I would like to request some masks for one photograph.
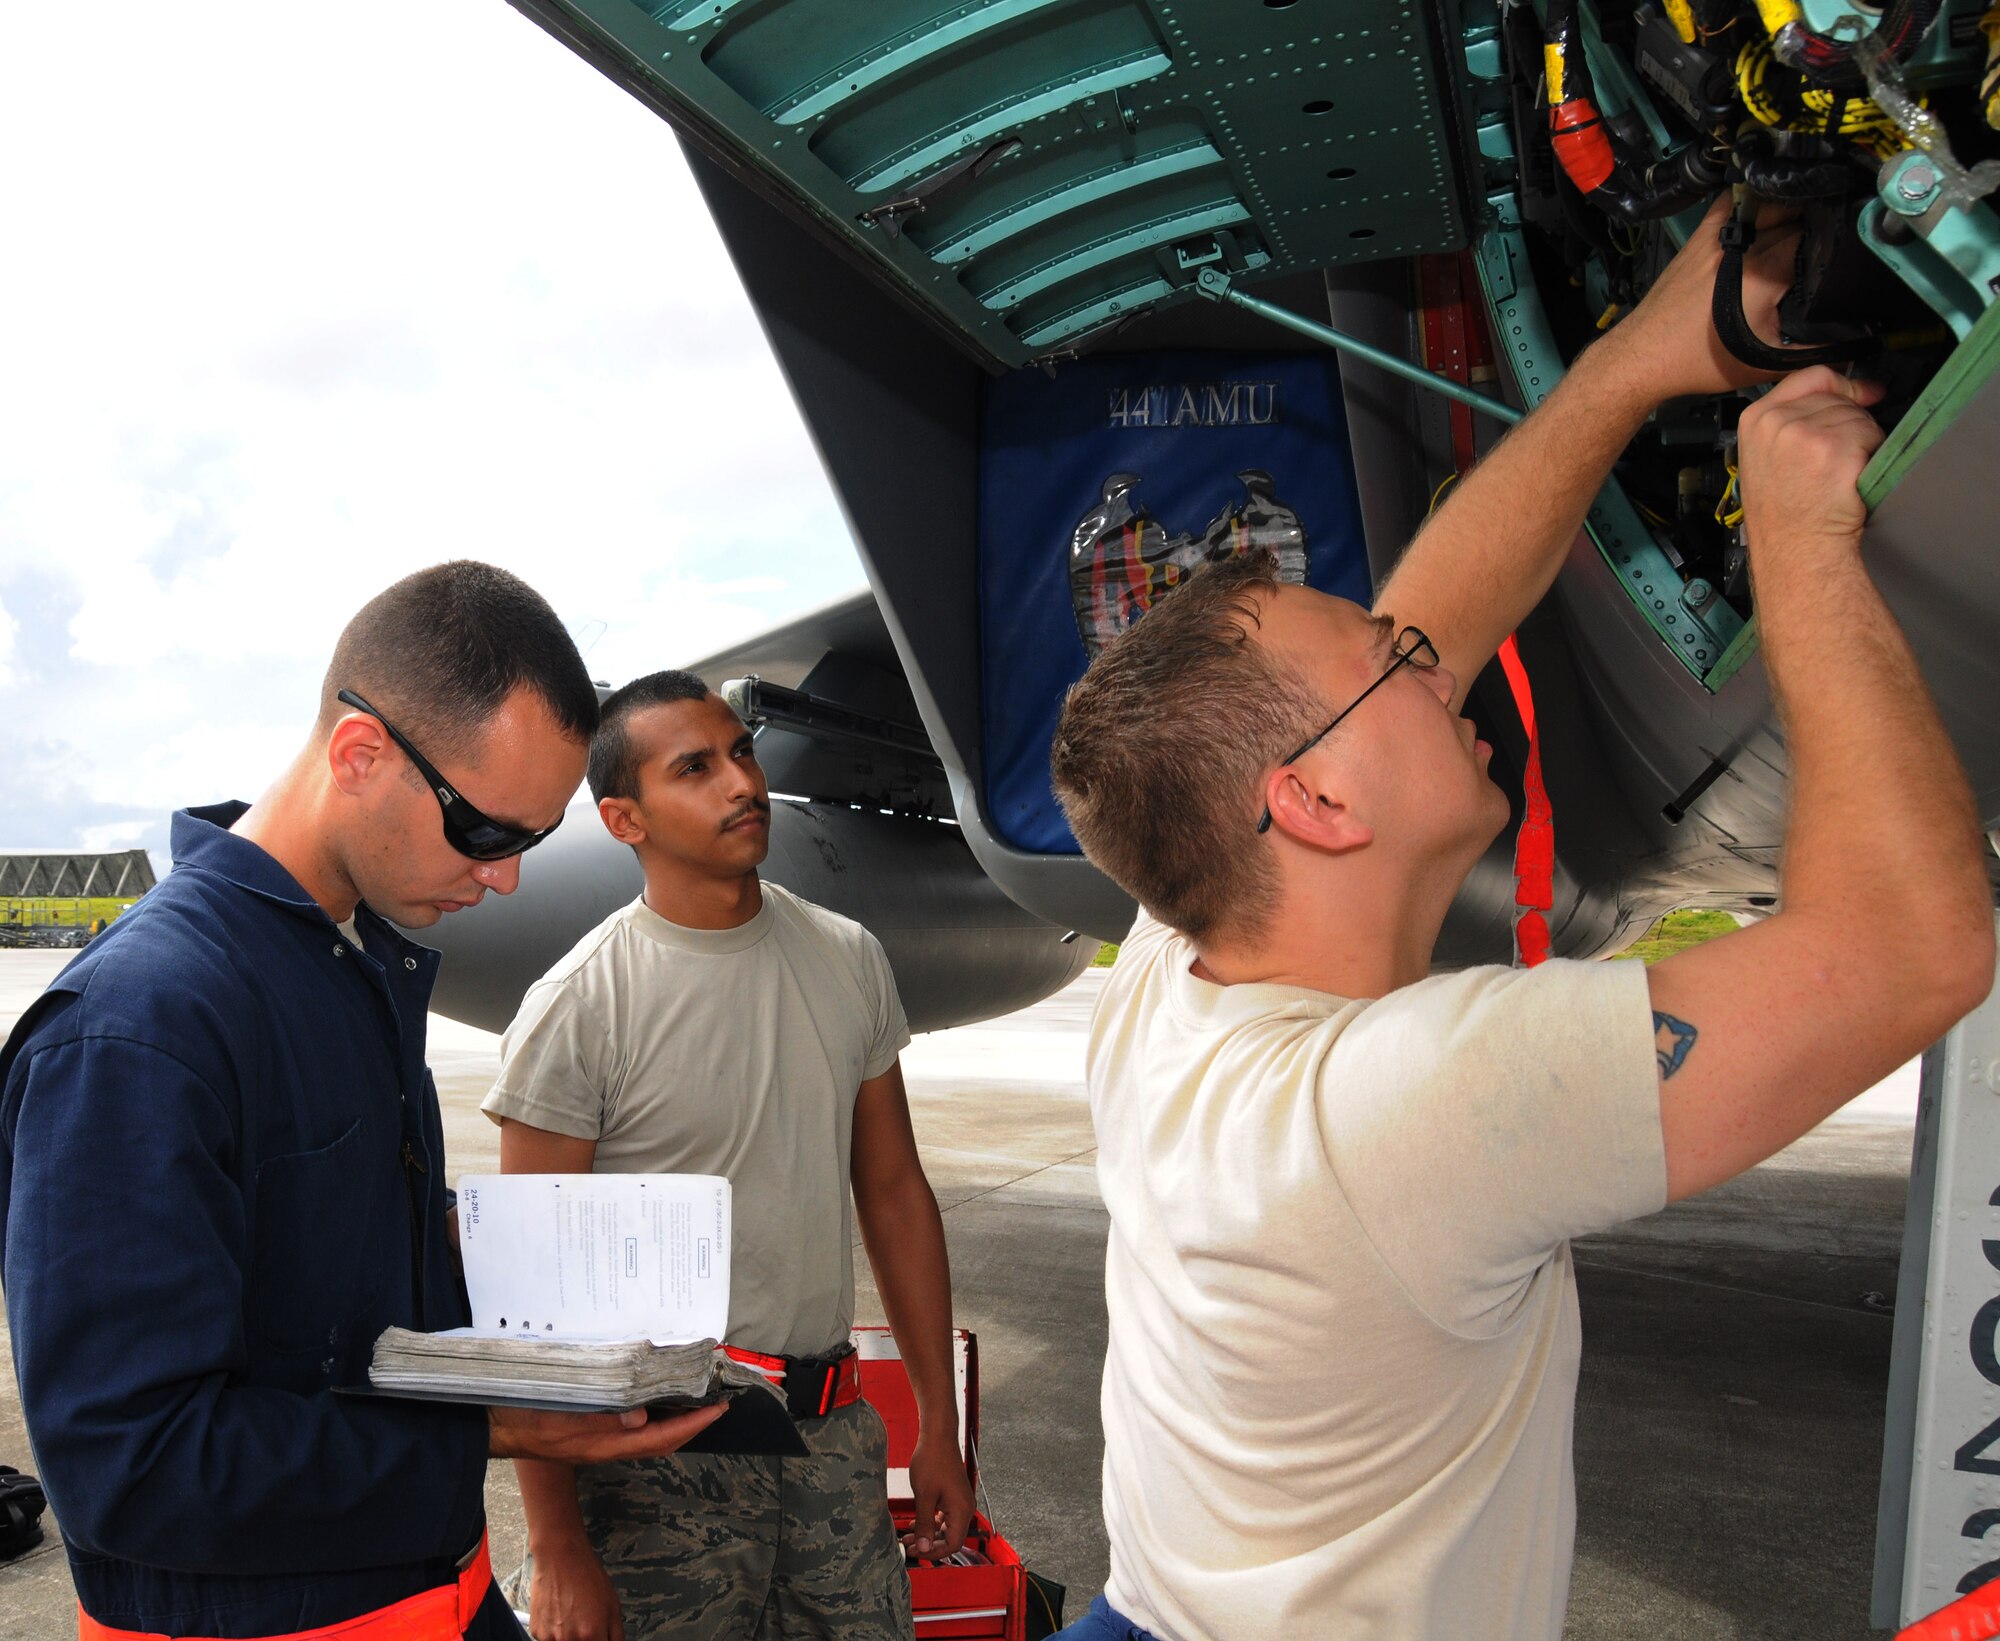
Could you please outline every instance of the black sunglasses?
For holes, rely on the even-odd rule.
[[[546,829],[529,830],[491,819],[457,793],[441,774],[393,724],[354,691],[341,689],[336,699],[374,718],[424,776],[440,806],[444,836],[452,848],[471,859],[491,862],[516,856],[544,840],[560,825],[560,820]]]
[[[1315,746],[1370,695],[1405,665],[1425,671],[1433,669],[1439,664],[1439,656],[1429,638],[1418,628],[1411,626],[1401,629],[1392,646],[1392,661],[1379,677],[1324,727],[1281,761],[1279,767],[1290,766]],[[1272,813],[1267,804],[1256,829],[1259,834],[1266,832],[1272,824]]]

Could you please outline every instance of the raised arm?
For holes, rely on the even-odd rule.
[[[1550,396],[1453,487],[1442,506],[1411,543],[1377,598],[1376,611],[1424,629],[1459,682],[1453,709],[1501,643],[1547,592],[1613,463],[1653,410],[1670,397],[1723,392],[1767,378],[1743,366],[1722,348],[1709,316],[1727,198],[1719,201],[1630,316],[1582,352]],[[1761,234],[1745,265],[1745,310],[1763,335],[1775,332],[1775,308],[1791,276],[1794,233]]]
[[[1669,1193],[1676,1200],[1729,1178],[1789,1143],[1947,1030],[1985,996],[1995,976],[1992,905],[1975,802],[1907,643],[1861,564],[1863,512],[1855,481],[1882,435],[1863,408],[1877,393],[1823,368],[1799,373],[1744,414],[1740,459],[1753,584],[1766,663],[1794,770],[1779,912],[1764,922],[1663,962],[1651,971]]]

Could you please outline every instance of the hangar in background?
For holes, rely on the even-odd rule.
[[[44,849],[0,852],[0,946],[79,945],[106,926],[155,885],[156,879],[148,853],[142,849],[102,852]]]

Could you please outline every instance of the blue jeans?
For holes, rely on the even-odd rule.
[[[1108,1604],[1101,1594],[1096,1597],[1085,1615],[1056,1634],[1050,1641],[1157,1641],[1154,1637]]]

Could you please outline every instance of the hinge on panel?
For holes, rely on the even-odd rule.
[[[891,240],[900,238],[904,218],[922,213],[939,194],[962,182],[980,176],[995,163],[1025,146],[1018,136],[1006,136],[997,139],[982,149],[964,157],[909,188],[906,193],[895,199],[861,212],[857,219],[866,226],[883,228]]]

